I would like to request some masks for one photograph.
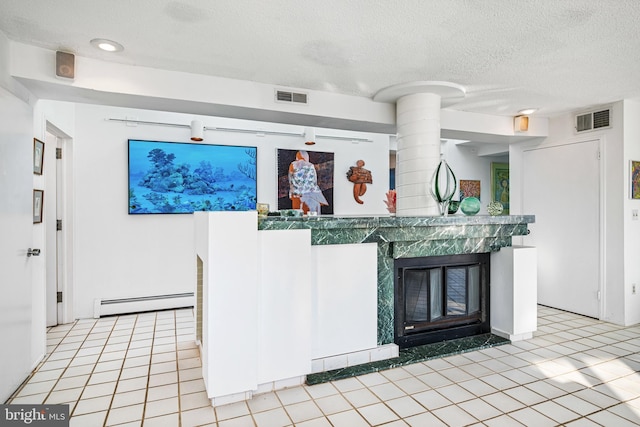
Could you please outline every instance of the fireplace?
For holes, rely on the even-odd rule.
[[[432,343],[490,332],[489,273],[489,253],[444,256],[436,256],[396,259],[394,263],[395,273],[394,278],[395,343],[402,348]]]

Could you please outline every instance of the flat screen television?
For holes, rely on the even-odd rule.
[[[257,147],[135,140],[131,139],[128,142],[128,178],[129,194],[128,213],[133,215],[142,214],[184,214],[196,211],[244,211],[256,209],[257,191]]]

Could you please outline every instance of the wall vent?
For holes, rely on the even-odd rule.
[[[308,104],[307,93],[299,93],[288,91],[276,90],[276,101],[280,102],[284,102],[302,104]]]
[[[577,115],[576,114],[575,121],[575,129],[577,133],[585,132],[610,127],[610,109],[603,109],[605,110],[594,111]]]

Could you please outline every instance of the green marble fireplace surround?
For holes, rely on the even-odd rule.
[[[534,215],[489,216],[481,215],[473,216],[453,215],[445,217],[441,216],[419,217],[335,217],[331,216],[311,217],[266,217],[258,221],[258,230],[282,230],[311,229],[311,245],[325,245],[371,243],[377,243],[378,345],[394,343],[394,283],[393,278],[394,260],[400,258],[494,252],[511,245],[512,237],[528,234],[528,224],[535,221]]]

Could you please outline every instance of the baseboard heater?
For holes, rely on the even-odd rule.
[[[115,299],[94,299],[94,318],[105,316],[120,314],[125,314],[170,309],[193,307],[195,302],[194,292],[185,293],[161,295]]]

